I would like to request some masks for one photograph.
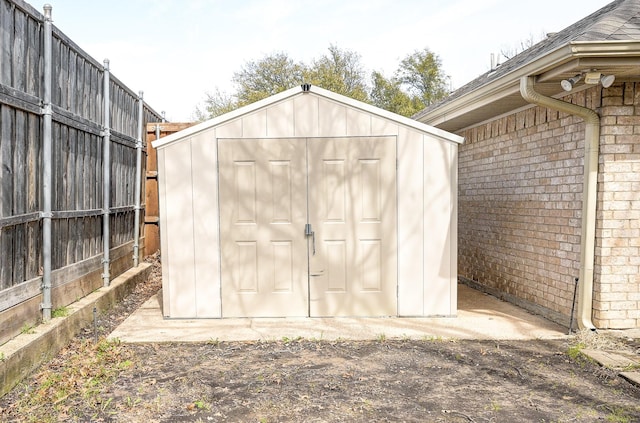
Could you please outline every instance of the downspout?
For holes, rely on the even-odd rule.
[[[520,79],[520,91],[523,98],[529,102],[537,105],[553,109],[580,117],[585,121],[585,148],[583,174],[583,187],[582,220],[580,254],[580,265],[577,316],[578,328],[594,330],[596,329],[591,320],[594,278],[596,212],[597,208],[597,187],[600,123],[600,119],[597,113],[591,109],[580,106],[542,95],[534,90],[535,81],[533,76],[525,76]]]
[[[42,112],[43,116],[43,168],[42,173],[43,200],[42,215],[43,266],[42,289],[43,300],[41,305],[43,322],[51,320],[52,304],[51,292],[52,288],[51,278],[52,268],[52,106],[51,102],[52,86],[52,5],[44,4],[44,57],[43,108]]]
[[[141,186],[142,148],[143,104],[143,92],[140,90],[138,98],[138,135],[136,143],[136,164],[135,187],[135,204],[134,208],[135,212],[134,223],[134,235],[133,258],[133,266],[137,268],[139,261],[140,210],[141,208]]]
[[[109,60],[105,58],[104,63],[104,68],[103,81],[104,87],[103,91],[104,115],[103,146],[103,261],[103,270],[102,277],[104,286],[108,287],[110,283],[110,229],[109,225],[110,215],[110,202],[111,176],[110,172],[111,168],[110,151],[110,83]]]

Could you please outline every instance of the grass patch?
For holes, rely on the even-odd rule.
[[[68,308],[65,306],[61,307],[59,307],[53,310],[52,313],[52,318],[55,318],[64,317],[68,316],[70,312]]]
[[[35,326],[30,324],[25,323],[22,327],[20,331],[21,334],[31,334],[35,333]]]
[[[570,345],[567,351],[567,355],[572,359],[575,360],[581,356],[582,354],[582,350],[587,346],[583,343],[578,343],[576,344]]]
[[[131,354],[117,341],[108,341],[104,339],[97,344],[85,340],[76,342],[61,351],[56,361],[43,368],[23,385],[24,391],[14,404],[20,415],[27,416],[27,422],[43,422],[65,420],[72,420],[73,403],[89,408],[98,416],[104,416],[114,412],[113,398],[104,397],[102,393],[105,387],[109,384],[123,371],[133,366]]]

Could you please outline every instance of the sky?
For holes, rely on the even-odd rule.
[[[291,59],[308,64],[327,53],[330,45],[358,53],[367,76],[374,70],[391,77],[402,59],[415,52],[427,48],[440,57],[444,71],[451,78],[452,88],[458,88],[490,69],[491,54],[515,48],[528,39],[540,40],[547,33],[559,31],[606,5],[610,0],[584,0],[577,2],[562,0],[187,0],[51,0],[38,3],[26,0],[42,13],[44,3],[51,4],[54,25],[100,63],[109,58],[111,73],[135,92],[143,91],[145,101],[157,112],[165,112],[167,120],[174,122],[192,121],[197,107],[202,105],[207,93],[217,90],[231,94],[235,91],[232,81],[233,74],[249,63],[275,53],[286,53]]]

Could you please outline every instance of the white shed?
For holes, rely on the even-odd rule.
[[[457,149],[463,139],[455,135],[320,88],[305,84],[153,142],[158,154],[158,166],[163,287],[163,314],[169,318],[332,316],[452,316],[457,313]]]

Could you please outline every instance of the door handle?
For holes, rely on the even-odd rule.
[[[305,236],[307,237],[311,236],[312,238],[312,255],[316,255],[315,242],[315,233],[312,229],[312,225],[310,223],[306,223],[308,224],[305,224]]]

